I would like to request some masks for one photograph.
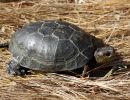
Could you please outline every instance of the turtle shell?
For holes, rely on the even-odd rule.
[[[22,66],[33,70],[39,70],[47,72],[52,72],[70,70],[76,69],[81,67],[89,62],[93,57],[95,48],[94,49],[93,40],[93,36],[92,36],[76,26],[67,22],[59,21],[42,21],[40,22],[36,22],[25,26],[21,29],[17,31],[16,32],[13,36],[10,43],[9,48],[13,55],[13,57],[18,59],[18,63]]]

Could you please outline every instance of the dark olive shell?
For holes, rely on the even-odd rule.
[[[67,22],[59,21],[42,21],[40,22],[36,22],[25,26],[21,29],[17,31],[16,32],[13,36],[10,43],[9,48],[13,55],[15,57],[18,59],[18,63],[22,66],[33,70],[41,70],[47,72],[63,71],[67,70],[71,70],[79,68],[88,63],[88,61],[92,59],[93,57],[94,51],[95,49],[93,43],[93,36],[92,36],[76,26]]]

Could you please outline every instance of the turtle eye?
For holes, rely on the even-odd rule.
[[[111,53],[110,52],[106,52],[105,55],[106,56],[111,56]]]

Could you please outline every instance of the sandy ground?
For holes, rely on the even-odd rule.
[[[116,66],[117,65],[123,67],[123,68],[128,67],[128,68],[121,71],[110,77],[105,79],[101,78],[94,80],[85,80],[76,77],[53,73],[35,73],[32,75],[28,75],[24,77],[14,77],[7,74],[6,68],[7,64],[11,59],[11,55],[6,48],[1,48],[0,51],[0,99],[3,100],[62,100],[103,100],[107,99],[114,100],[130,100],[130,71],[129,67],[130,63],[130,4],[129,0],[86,0],[82,0],[83,2],[82,4],[74,3],[75,2],[69,3],[69,1],[59,0],[60,1],[52,0],[45,1],[39,0],[29,0],[27,1],[12,2],[4,3],[0,3],[0,43],[5,43],[10,40],[11,36],[17,29],[22,27],[22,26],[31,22],[39,21],[40,20],[53,19],[57,20],[58,19],[67,21],[72,23],[80,27],[91,34],[99,38],[103,39],[104,42],[114,47],[118,56],[120,56],[115,61],[111,62],[112,66]],[[107,66],[110,64],[106,65]]]

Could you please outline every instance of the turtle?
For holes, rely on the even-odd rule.
[[[42,20],[44,21],[33,22],[24,26],[23,27],[23,28],[17,30],[13,35],[9,44],[9,50],[12,54],[13,55],[12,60],[8,63],[7,68],[9,74],[12,75],[26,75],[29,70],[46,72],[48,73],[64,71],[68,71],[80,68],[83,67],[82,76],[85,76],[88,66],[89,62],[95,59],[97,63],[102,63],[110,61],[114,55],[114,49],[113,47],[106,44],[101,40],[99,39],[75,25],[66,21],[54,20]]]

